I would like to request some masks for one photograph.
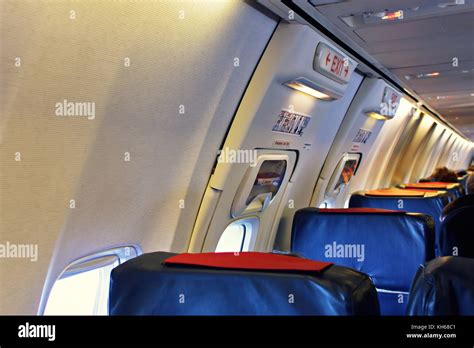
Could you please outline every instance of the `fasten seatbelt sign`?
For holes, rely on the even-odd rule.
[[[317,46],[313,64],[313,69],[318,72],[335,81],[342,84],[347,84],[350,79],[352,73],[355,69],[357,65],[354,61],[320,41]]]

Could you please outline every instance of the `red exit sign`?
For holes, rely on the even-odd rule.
[[[349,58],[325,44],[320,42],[317,47],[313,65],[313,69],[328,77],[340,83],[346,84],[350,79],[352,73],[355,69],[357,64]]]

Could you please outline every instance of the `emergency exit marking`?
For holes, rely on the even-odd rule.
[[[313,63],[313,69],[338,83],[347,84],[350,79],[352,72],[355,70],[356,66],[350,59],[332,48],[323,42],[319,42],[316,49],[316,52]]]
[[[366,144],[372,132],[371,131],[360,128],[357,133],[353,140],[354,143],[361,143]]]
[[[311,117],[294,113],[286,110],[282,110],[278,116],[277,120],[272,129],[272,131],[277,132],[287,133],[301,136],[303,135],[303,131],[309,123],[311,119]]]

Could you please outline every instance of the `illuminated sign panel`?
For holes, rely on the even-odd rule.
[[[331,79],[346,85],[356,67],[355,63],[347,57],[325,44],[320,42],[317,47],[313,63],[313,69]]]
[[[403,10],[397,10],[399,11],[390,12],[386,12],[384,16],[382,16],[382,20],[392,20],[403,19]]]

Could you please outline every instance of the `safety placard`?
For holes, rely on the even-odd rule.
[[[303,131],[307,126],[312,117],[304,115],[297,114],[286,110],[281,110],[276,122],[273,127],[271,131],[286,133],[301,136],[303,135]]]
[[[367,143],[368,140],[372,132],[371,131],[360,128],[357,133],[353,140],[354,143],[363,143],[363,144]]]

